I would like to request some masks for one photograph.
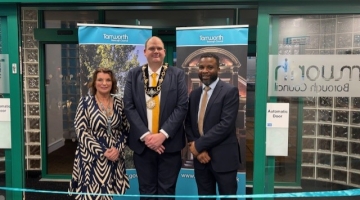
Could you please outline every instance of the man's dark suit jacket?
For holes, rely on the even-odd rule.
[[[236,170],[238,169],[240,163],[239,158],[239,150],[238,141],[236,135],[236,125],[235,123],[237,116],[239,104],[239,94],[237,88],[229,84],[219,80],[208,102],[204,118],[204,125],[203,127],[204,135],[201,137],[198,129],[198,115],[200,100],[202,93],[202,87],[200,87],[191,92],[189,100],[189,111],[187,115],[185,127],[186,127],[186,134],[188,142],[195,141],[195,145],[196,149],[199,153],[205,150],[207,150],[211,159],[212,168],[217,172],[226,172]],[[198,169],[202,169],[206,166],[200,163],[195,157],[194,160],[194,168]]]
[[[165,152],[173,152],[180,151],[185,145],[185,137],[183,124],[188,108],[188,97],[185,79],[185,75],[183,70],[175,67],[168,67],[164,80],[162,84],[160,100],[160,129],[163,129],[170,137],[164,141]],[[148,126],[146,105],[144,85],[144,81],[142,73],[142,67],[137,67],[130,70],[128,74],[124,94],[124,105],[125,113],[130,124],[130,129],[128,137],[128,144],[131,149],[138,154],[141,154],[144,150],[146,146],[140,139],[143,134],[149,131]]]

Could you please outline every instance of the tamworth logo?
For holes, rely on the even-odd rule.
[[[104,34],[103,34],[103,38],[106,40],[108,40],[120,42],[120,41],[123,42],[127,42],[129,38],[128,35],[125,34],[121,35]]]
[[[224,38],[222,35],[210,36],[206,36],[200,35],[199,37],[200,41],[204,41],[210,43],[223,42]]]
[[[360,81],[360,66],[358,65],[351,66],[345,65],[340,68],[334,68],[334,65],[330,66],[321,66],[321,67],[314,65],[307,66],[303,65],[298,65],[298,67],[294,69],[290,69],[287,63],[286,59],[284,65],[278,65],[275,69],[275,83],[274,87],[275,91],[286,92],[303,92],[307,91],[314,92],[349,92],[349,88],[350,86],[349,82],[353,80],[356,81]],[[283,74],[284,80],[278,80],[279,74]]]

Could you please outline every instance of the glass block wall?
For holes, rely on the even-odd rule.
[[[357,98],[355,93],[355,97],[306,97],[302,98],[303,104],[303,113],[302,122],[302,179],[313,179],[343,184],[358,187],[360,187],[360,94]],[[278,55],[295,55],[346,54],[360,54],[360,15],[312,15],[294,16],[279,16],[279,30]]]
[[[347,97],[308,97],[304,99],[303,134],[303,178],[313,178],[336,182],[349,185],[360,186],[360,168],[359,164],[360,160],[360,109],[359,105],[360,97],[351,98]]]
[[[23,9],[21,17],[22,29],[21,28],[22,41],[23,81],[24,89],[23,87],[24,103],[24,119],[25,125],[24,129],[25,137],[25,148],[26,170],[41,170],[41,143],[40,120],[40,103],[39,66],[39,53],[38,42],[34,38],[34,29],[38,27],[38,10]]]

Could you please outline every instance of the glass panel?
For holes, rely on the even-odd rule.
[[[348,124],[349,120],[349,112],[347,111],[340,110],[338,111],[333,112],[335,113],[335,122],[337,123],[341,123]]]
[[[346,171],[334,170],[333,171],[333,180],[338,182],[347,183],[347,173]]]
[[[227,20],[229,20],[229,25],[233,25],[235,23],[233,19],[235,15],[235,9],[199,10],[194,10],[188,9],[190,10],[127,10],[109,11],[105,11],[105,24],[115,24],[136,25],[136,20],[139,20],[140,25],[147,26],[151,26],[154,28],[170,28],[186,26],[204,26],[223,25],[227,25]]]
[[[355,140],[360,140],[360,128],[356,127],[352,127],[351,130],[351,138]]]
[[[315,139],[313,138],[303,138],[303,149],[308,149],[315,150]],[[305,159],[305,158],[306,157],[302,158]],[[305,162],[305,160],[302,161]]]
[[[347,156],[334,155],[333,158],[333,166],[338,168],[342,168],[346,169],[347,167]]]
[[[318,135],[318,136],[327,137],[331,137],[332,135],[332,127],[331,125],[323,124],[319,124]]]
[[[330,154],[328,154],[318,153],[317,156],[317,162],[315,162],[319,165],[323,165],[330,166],[331,158]]]
[[[28,137],[27,142],[32,143],[40,143],[40,132],[29,132],[28,135],[29,139]]]
[[[327,107],[332,108],[333,104],[333,99],[330,97],[319,97],[319,106],[322,107]]]
[[[334,144],[333,151],[337,153],[341,153],[346,154],[348,153],[348,142],[340,141],[335,141],[334,139]]]
[[[315,168],[311,167],[302,167],[302,173],[303,177],[312,178],[314,178],[315,174],[314,172]]]
[[[298,108],[299,103],[297,98],[278,98],[277,102],[285,103],[289,103],[289,112],[290,120],[288,134],[288,156],[286,157],[276,156],[275,181],[280,182],[295,182],[296,179],[297,161],[299,159],[297,151],[298,143],[298,137],[299,131],[301,135],[301,128],[300,130],[297,123],[297,118],[300,114]],[[301,145],[309,151],[315,151],[316,142],[313,138],[309,138],[311,136],[315,133],[316,124],[306,124],[306,127],[302,130],[304,134],[310,136],[305,138]],[[313,156],[305,155],[302,157],[306,160],[307,164],[315,164],[315,159]]]
[[[310,164],[315,164],[315,155],[313,153],[309,152],[304,152],[303,155],[303,163]],[[314,141],[311,142],[314,143]]]
[[[337,97],[336,100],[336,104],[335,106],[339,108],[348,108],[349,106],[349,98],[347,97]]]
[[[352,170],[355,170],[360,171],[360,158],[355,158],[351,157],[350,160],[350,166]]]
[[[45,28],[75,28],[77,27],[77,23],[86,23],[91,24],[98,23],[98,11],[44,11],[44,14]]]
[[[258,13],[257,9],[239,9],[239,24],[246,24],[250,26],[256,26],[257,24],[257,19]]]
[[[314,121],[316,117],[316,110],[310,110],[306,109],[306,110],[304,109],[303,115],[304,121]]]
[[[1,23],[1,19],[2,19],[0,16],[0,55],[2,52],[2,32],[1,27],[2,27]]]
[[[316,124],[304,124],[303,127],[303,135],[309,135],[307,136],[314,135],[315,135],[316,131]]]
[[[353,97],[352,100],[352,108],[356,109],[360,109],[360,97]]]
[[[331,178],[331,170],[327,168],[317,168],[317,178],[320,179],[330,180]]]
[[[350,142],[350,155],[358,155],[359,157],[360,153],[360,143],[352,142]]]
[[[332,122],[333,119],[332,114],[333,113],[332,110],[319,110],[318,117],[319,115],[319,120],[325,122]]]
[[[246,154],[246,171],[247,169],[246,177],[247,181],[252,181],[253,159],[254,153],[253,155],[254,149],[254,128],[255,94],[255,90],[256,68],[256,58],[255,53],[252,57],[249,56],[247,60],[247,78],[246,109],[246,147],[247,151]],[[257,9],[239,9],[239,15],[238,24],[247,24],[251,27],[256,27],[257,23]],[[252,34],[252,30],[249,30],[249,41],[256,40],[256,33]],[[281,170],[286,169],[282,166],[278,168],[277,167],[278,173],[284,174],[285,171]],[[248,50],[248,54],[251,55],[251,50]],[[249,44],[248,48],[251,49],[251,44]],[[283,160],[278,160],[279,164]],[[231,23],[232,19],[228,22]],[[231,18],[229,12],[229,17]]]
[[[318,151],[331,151],[331,140],[319,139],[318,140],[318,145],[317,143]]]
[[[350,183],[356,185],[360,185],[360,174],[356,173],[349,173],[350,175]]]
[[[246,168],[247,172],[246,175],[246,179],[247,181],[251,181],[253,180],[252,169],[253,171],[254,143],[254,126],[255,104],[255,85],[256,63],[256,57],[248,57],[247,62],[247,75],[246,108],[246,161]]]
[[[360,112],[356,111],[352,111],[354,112],[351,112],[352,121],[350,122],[353,124],[360,125]]]
[[[39,102],[39,92],[35,91],[30,91],[27,93],[29,102],[35,102],[33,103]]]
[[[278,102],[285,98],[291,99],[299,104],[290,106],[301,111],[301,115],[290,114],[292,120],[300,126],[299,132],[302,136],[302,157],[301,175],[303,179],[319,179],[325,181],[360,187],[360,170],[359,166],[360,156],[360,96],[356,92],[358,77],[358,63],[351,68],[342,67],[354,64],[345,64],[347,59],[339,59],[338,63],[334,62],[333,66],[326,64],[319,65],[315,58],[328,58],[338,56],[347,56],[351,62],[358,57],[344,54],[360,54],[360,15],[272,15],[270,24],[269,63],[269,86],[276,85],[273,88],[269,87],[270,97]],[[343,92],[347,89],[340,84],[353,84],[351,88],[356,90]],[[303,65],[295,60],[301,58],[305,61]],[[300,173],[300,169],[296,169],[293,173]],[[314,64],[308,65],[309,60]],[[355,69],[354,73],[350,69]],[[335,66],[344,68],[335,68]],[[275,60],[280,58],[283,60]]]
[[[337,138],[347,139],[348,137],[348,127],[344,126],[334,126],[334,137]]]
[[[76,148],[75,136],[73,121],[80,95],[80,68],[78,60],[78,45],[58,44],[46,44],[45,48],[46,56],[45,61],[46,87],[46,93],[47,131],[47,169],[49,174],[71,174],[75,150]]]
[[[314,97],[307,97],[305,98],[304,99],[304,107],[315,107],[316,105],[316,98]]]

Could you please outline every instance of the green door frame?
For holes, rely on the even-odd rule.
[[[42,180],[52,180],[56,179],[61,180],[71,180],[71,174],[48,174],[47,163],[47,154],[48,156],[47,147],[47,122],[46,124],[47,119],[46,104],[42,104],[40,107],[40,115],[42,116],[40,120],[41,139],[41,156],[42,154],[41,161],[41,172]],[[45,45],[48,44],[78,44],[74,41],[74,37],[70,36],[69,37],[67,42],[65,38],[64,41],[53,42],[51,41],[43,42],[39,41],[39,71],[40,101],[42,102],[46,102],[46,83],[45,76],[46,78],[45,61]],[[36,39],[36,32],[35,37]],[[77,42],[77,37],[76,40]]]
[[[353,14],[360,13],[360,6],[359,2],[355,0],[331,1],[326,2],[313,0],[315,1],[291,2],[259,2],[257,40],[257,46],[256,84],[255,97],[256,95],[255,110],[255,135],[256,139],[254,143],[254,155],[253,194],[257,194],[274,193],[274,177],[273,172],[266,173],[267,168],[274,168],[275,162],[270,158],[266,157],[265,152],[266,130],[266,103],[270,101],[267,95],[267,85],[268,76],[269,48],[271,32],[270,34],[270,23],[271,15],[277,15],[322,14]],[[297,155],[301,155],[300,151]]]
[[[11,144],[12,148],[5,150],[5,171],[6,187],[20,188],[24,188],[25,184],[24,174],[25,170],[24,155],[24,145],[18,145],[20,144],[24,144],[23,115],[22,71],[19,60],[19,51],[21,38],[19,36],[19,21],[18,15],[19,11],[16,4],[8,4],[4,5],[1,5],[0,10],[2,42],[2,54],[9,54],[9,74],[10,94],[5,95],[10,98],[11,112],[10,110],[11,118]],[[23,192],[17,191],[6,191],[6,199],[21,200],[23,199]],[[16,66],[16,72],[12,72],[12,65]]]

